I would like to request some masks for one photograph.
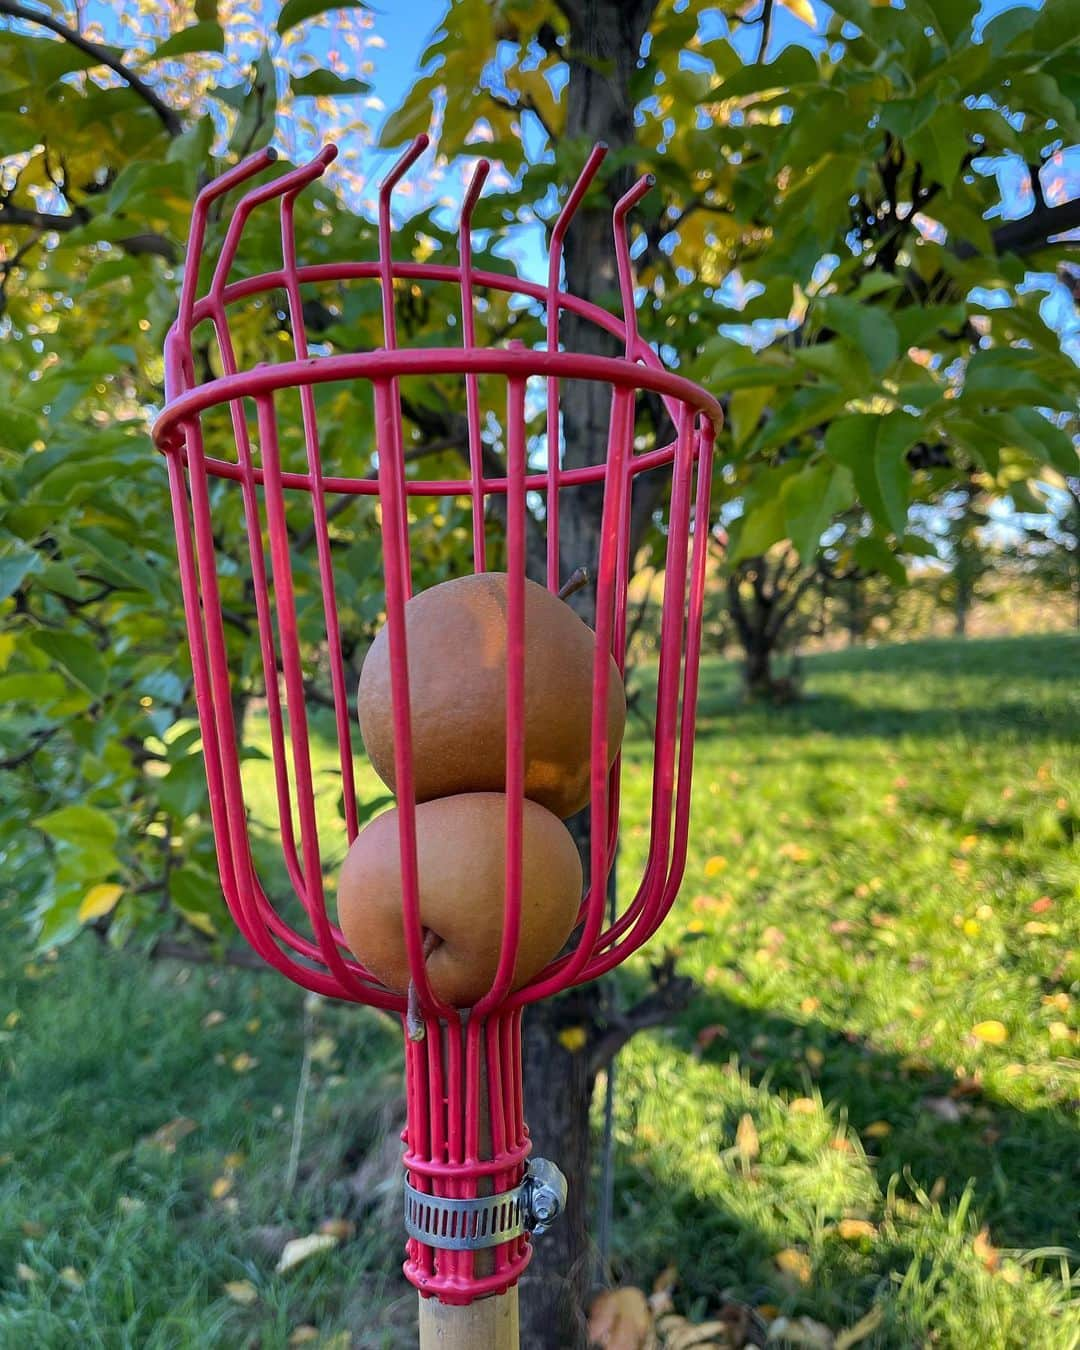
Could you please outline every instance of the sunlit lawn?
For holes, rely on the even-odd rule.
[[[838,1331],[878,1307],[882,1322],[863,1344],[1070,1347],[1080,1344],[1080,1322],[1064,1250],[1080,1248],[1080,1050],[1076,1007],[1080,994],[1080,639],[1053,638],[902,647],[818,657],[807,663],[811,700],[787,711],[750,711],[739,705],[727,665],[705,667],[691,854],[681,902],[649,956],[674,943],[702,988],[690,1012],[671,1030],[639,1037],[618,1060],[615,1268],[619,1279],[644,1284],[674,1262],[680,1310],[702,1317],[733,1295],[773,1315],[808,1316]],[[399,1087],[396,1032],[371,1014],[322,1006],[315,1013],[316,1058],[298,1184],[283,1194],[302,1041],[302,996],[278,979],[145,965],[85,941],[57,961],[27,960],[15,937],[15,901],[7,901],[0,952],[0,1346],[285,1346],[298,1325],[318,1326],[323,1343],[350,1326],[360,1347],[406,1343],[412,1300],[399,1275],[396,1220],[361,1212],[347,1179],[386,1122]],[[357,1219],[357,1237],[286,1275],[273,1274],[279,1241],[342,1215]],[[628,748],[627,822],[645,807],[647,742],[636,729]],[[628,827],[619,868],[624,893],[633,885],[644,839]],[[273,813],[265,765],[251,764],[254,809],[266,821]],[[180,1116],[198,1123],[171,1151],[153,1132]],[[329,813],[338,784],[323,746],[317,763]],[[644,956],[623,977],[626,998],[644,977]]]

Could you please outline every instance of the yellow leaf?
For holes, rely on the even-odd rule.
[[[872,1334],[880,1325],[884,1316],[884,1311],[882,1305],[874,1305],[865,1315],[849,1328],[837,1334],[834,1345],[834,1350],[848,1350]]]
[[[558,1040],[565,1049],[571,1053],[578,1053],[583,1049],[587,1041],[587,1032],[582,1026],[567,1027],[559,1033]]]
[[[145,1138],[142,1142],[161,1148],[165,1152],[170,1154],[175,1152],[178,1142],[199,1127],[198,1123],[190,1117],[178,1117],[161,1126],[151,1135]]]
[[[988,1271],[992,1272],[996,1270],[1000,1263],[1000,1253],[991,1242],[988,1228],[984,1226],[973,1240],[972,1244],[974,1253]]]
[[[84,1277],[72,1266],[69,1265],[62,1268],[58,1273],[58,1279],[68,1288],[75,1291],[82,1289],[85,1283]]]
[[[1072,1039],[1074,1034],[1068,1025],[1061,1021],[1053,1021],[1048,1026],[1048,1032],[1051,1040],[1068,1040]]]
[[[319,1333],[317,1328],[309,1324],[300,1324],[291,1334],[288,1341],[289,1347],[307,1344],[318,1340]]]
[[[241,1052],[232,1058],[231,1066],[235,1073],[246,1073],[256,1067],[259,1062],[257,1058],[252,1056],[246,1052]]]
[[[330,1218],[321,1222],[319,1226],[319,1233],[332,1235],[342,1242],[350,1240],[355,1234],[355,1225],[352,1221],[342,1218]]]
[[[792,1113],[810,1115],[816,1113],[818,1108],[816,1100],[806,1097],[800,1097],[792,1100],[789,1104],[789,1109]]]
[[[825,1059],[823,1052],[816,1047],[811,1046],[807,1048],[804,1054],[805,1059],[812,1069],[818,1070],[823,1066]]]
[[[4,1028],[8,1030],[14,1029],[18,1024],[21,1019],[22,1013],[18,1010],[13,1010],[4,1018]]]
[[[804,1285],[809,1284],[812,1273],[811,1263],[807,1254],[794,1248],[786,1248],[777,1252],[774,1258],[775,1264],[781,1273],[792,1278],[798,1283]]]
[[[721,855],[713,855],[707,859],[704,865],[704,875],[709,878],[717,876],[727,868],[728,864],[727,858]]]
[[[286,1273],[313,1256],[335,1248],[338,1244],[339,1239],[331,1234],[316,1233],[288,1241],[285,1245],[275,1269],[278,1274]]]
[[[35,1282],[40,1278],[39,1275],[33,1268],[22,1262],[17,1262],[14,1266],[16,1277],[19,1281],[25,1283],[31,1283]]]
[[[878,1120],[871,1123],[861,1132],[865,1137],[873,1139],[878,1139],[887,1137],[892,1132],[892,1126],[887,1120]]]
[[[225,1021],[227,1016],[222,1010],[216,1009],[206,1014],[202,1020],[201,1024],[204,1029],[209,1029]]]
[[[805,1014],[809,1015],[820,1009],[821,1005],[820,999],[814,996],[807,996],[800,1003],[800,1011]]]
[[[816,15],[810,0],[780,0],[781,4],[795,16],[812,29],[816,28]]]
[[[242,1166],[245,1160],[245,1154],[242,1152],[232,1152],[224,1156],[224,1164],[227,1169],[234,1170]]]
[[[113,883],[102,883],[91,888],[80,904],[78,914],[79,921],[85,923],[110,913],[117,903],[123,893],[123,886]]]
[[[845,1241],[857,1240],[861,1238],[874,1238],[877,1234],[877,1229],[873,1224],[865,1220],[847,1218],[840,1221],[837,1226],[838,1235]]]
[[[316,1063],[326,1063],[332,1059],[336,1050],[336,1041],[328,1035],[321,1035],[313,1042],[309,1051],[309,1058]]]
[[[974,918],[966,918],[963,924],[963,931],[967,936],[972,937],[976,936],[980,931],[980,925]]]
[[[258,1292],[255,1286],[248,1280],[226,1282],[223,1287],[228,1298],[241,1306],[249,1306],[257,1300]]]
[[[1006,1042],[1008,1038],[1008,1031],[1001,1021],[993,1020],[987,1020],[976,1024],[972,1029],[972,1035],[978,1040],[988,1044],[1000,1045]]]
[[[209,915],[203,912],[189,910],[177,905],[176,909],[190,926],[210,937],[217,937],[217,930]]]
[[[750,1114],[745,1114],[741,1117],[736,1131],[735,1142],[736,1149],[743,1159],[747,1161],[752,1161],[760,1155],[760,1140],[753,1120]]]
[[[644,1350],[648,1343],[652,1329],[652,1318],[644,1292],[634,1287],[625,1287],[602,1292],[592,1303],[589,1310],[588,1329],[589,1342],[606,1350]]]
[[[225,1176],[220,1176],[214,1180],[210,1189],[210,1194],[213,1199],[221,1199],[228,1194],[232,1187],[232,1183],[231,1179]]]

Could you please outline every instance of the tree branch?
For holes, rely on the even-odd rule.
[[[14,0],[0,0],[0,14],[42,26],[113,71],[152,108],[171,137],[178,137],[183,132],[183,125],[178,115],[137,75],[121,62],[109,48],[91,41],[50,14],[29,8]]]
[[[176,959],[192,964],[223,964],[241,968],[261,971],[270,969],[265,962],[252,950],[246,947],[230,947],[221,952],[207,944],[189,943],[164,937],[155,942],[149,953],[151,959]]]
[[[639,1031],[652,1027],[666,1025],[674,1015],[687,1009],[696,988],[692,978],[673,974],[673,963],[670,959],[653,971],[657,982],[653,990],[624,1013],[615,1017],[610,1026],[593,1044],[589,1051],[589,1072],[592,1076],[607,1066],[623,1046]]]
[[[763,0],[762,12],[760,17],[761,27],[761,39],[757,55],[755,59],[755,64],[763,64],[766,59],[766,53],[771,34],[774,6],[774,0]]]
[[[1080,227],[1080,196],[1067,202],[1051,207],[1038,208],[1020,219],[1007,222],[994,231],[992,237],[997,253],[1015,253],[1021,255],[1038,250],[1046,245],[1050,236],[1067,232]],[[959,240],[954,250],[960,258],[972,257],[976,251],[972,246]]]

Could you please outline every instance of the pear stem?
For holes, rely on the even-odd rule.
[[[407,992],[406,1029],[408,1039],[419,1042],[425,1039],[426,1029],[419,1002],[419,998],[414,981],[410,979]],[[425,928],[423,932],[423,956],[425,962],[442,940],[433,930]]]
[[[592,576],[589,568],[581,566],[573,572],[557,593],[560,599],[567,600],[570,596],[590,583]]]

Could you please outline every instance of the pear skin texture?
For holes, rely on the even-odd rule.
[[[427,957],[426,968],[435,995],[456,1007],[471,1007],[489,991],[497,971],[504,921],[506,796],[500,793],[473,793],[441,798],[416,806],[416,835],[421,922],[442,940]],[[339,923],[351,952],[388,988],[404,994],[410,979],[403,920],[403,892],[399,854],[399,813],[396,807],[369,822],[351,845],[340,875],[337,900]],[[522,895],[521,925],[511,990],[522,987],[560,952],[575,925],[583,889],[582,865],[572,837],[557,816],[527,799],[523,802]]]
[[[416,800],[421,802],[462,792],[505,791],[508,597],[506,573],[481,573],[447,581],[411,597],[405,607],[409,674],[412,745]],[[583,808],[589,800],[592,691],[595,634],[567,604],[535,582],[525,580],[525,796],[565,819]],[[359,681],[358,708],[362,738],[373,767],[390,789],[396,791],[388,629],[384,624],[367,654]],[[611,659],[607,714],[609,767],[621,745],[626,715],[625,689],[617,667]]]

